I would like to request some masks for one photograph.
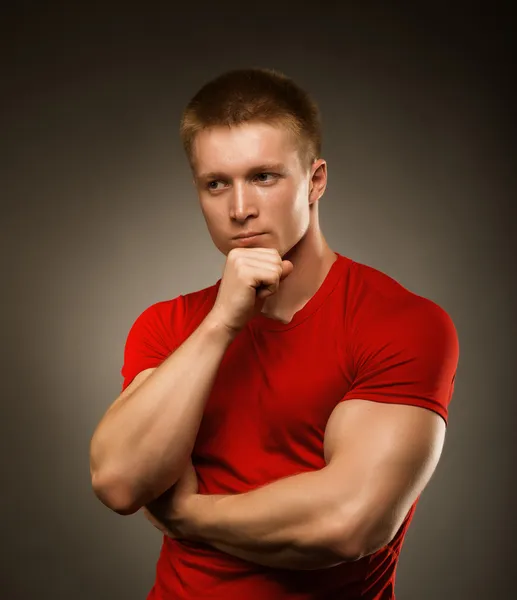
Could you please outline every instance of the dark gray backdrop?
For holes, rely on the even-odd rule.
[[[402,552],[397,577],[397,600],[459,600],[509,598],[515,525],[510,487],[514,459],[515,373],[515,222],[511,209],[514,159],[509,96],[509,15],[492,3],[488,14],[432,5],[409,13],[367,4],[354,8],[319,3],[289,7],[278,3],[230,8],[219,3],[162,9],[143,3],[140,11],[121,5],[80,8],[63,4],[19,2],[4,10],[2,25],[1,163],[2,235],[2,464],[3,468],[1,596],[9,599],[142,600],[152,585],[161,536],[140,514],[123,518],[106,509],[91,492],[88,462],[89,441],[97,422],[120,391],[123,344],[133,320],[150,304],[211,285],[220,277],[224,258],[213,246],[200,211],[177,133],[182,107],[204,82],[230,67],[267,66],[281,69],[313,93],[322,110],[329,185],[320,203],[321,227],[333,250],[382,270],[412,290],[434,300],[449,312],[459,332],[461,354],[445,449],[438,469],[422,498]]]

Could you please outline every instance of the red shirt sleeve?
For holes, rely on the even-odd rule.
[[[137,374],[145,369],[159,366],[178,346],[178,337],[175,332],[175,328],[181,320],[182,305],[181,296],[176,299],[155,303],[144,310],[137,318],[129,330],[125,344],[123,365],[121,369],[121,374],[123,379],[122,391],[126,389]]]
[[[375,318],[374,314],[369,315],[369,319],[363,319],[363,326],[354,327],[350,347],[353,356],[355,375],[351,387],[342,400],[359,399],[419,406],[429,409],[439,414],[447,424],[449,404],[452,398],[459,355],[459,344],[456,329],[449,315],[435,303],[422,297],[417,297],[413,302],[400,308],[388,316],[385,311],[382,318]]]

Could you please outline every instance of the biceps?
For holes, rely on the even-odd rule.
[[[441,453],[442,443],[438,439],[425,443],[413,443],[402,440],[394,441],[391,449],[387,449],[385,457],[364,462],[363,469],[371,468],[371,475],[368,479],[368,485],[364,485],[362,501],[364,521],[370,520],[372,529],[379,525],[381,530],[394,535],[399,528],[411,507],[427,485],[437,465]]]
[[[333,472],[333,479],[339,483],[346,512],[354,515],[355,526],[360,529],[362,536],[386,536],[390,539],[397,531],[412,505],[428,483],[440,458],[445,436],[445,424],[439,415],[415,406],[385,405],[353,400],[357,404],[344,407],[340,414],[336,413],[329,421],[326,434],[326,457],[329,463],[327,468]]]

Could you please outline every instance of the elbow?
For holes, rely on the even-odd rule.
[[[338,556],[345,562],[354,562],[366,556],[373,554],[388,544],[391,540],[393,536],[388,536],[383,532],[376,532],[369,531],[359,528],[352,529],[349,527],[337,527],[328,538],[328,548]]]
[[[135,514],[144,504],[130,487],[126,484],[104,475],[94,473],[92,476],[92,488],[97,498],[107,507],[118,514],[125,516]]]
[[[376,540],[369,541],[371,540],[357,539],[359,540],[351,540],[348,544],[341,548],[339,548],[339,554],[342,558],[344,562],[352,562],[357,561],[376,552],[389,543],[387,542],[380,542]]]
[[[100,501],[106,506],[118,514],[125,516],[134,514],[157,498],[173,485],[179,479],[179,475],[174,480],[160,481],[153,486],[148,482],[140,484],[136,481],[128,481],[127,477],[124,477],[119,474],[108,474],[106,471],[97,473],[92,472],[92,487],[95,494]]]
[[[363,545],[354,542],[348,539],[347,543],[339,542],[341,543],[330,542],[328,545],[328,549],[332,551],[342,562],[355,562],[370,554]]]

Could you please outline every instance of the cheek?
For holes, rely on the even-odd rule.
[[[220,224],[220,218],[212,211],[202,210],[203,217],[209,234],[213,241],[220,250],[219,243],[222,237],[222,228]]]
[[[308,195],[301,191],[300,191],[292,205],[291,220],[296,236],[303,236],[310,224],[310,208]]]
[[[218,229],[223,217],[221,209],[216,209],[216,207],[212,206],[209,208],[201,202],[201,208],[204,219],[207,224],[209,229],[215,231]]]
[[[309,206],[308,191],[304,185],[292,191],[292,195],[288,204],[291,214],[296,221],[305,220],[308,214]]]

